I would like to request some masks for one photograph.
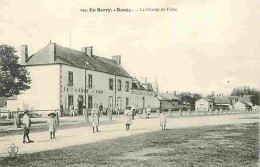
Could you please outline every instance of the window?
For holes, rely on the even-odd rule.
[[[118,86],[117,84],[118,90],[119,91],[121,91],[122,85],[122,84],[121,80],[118,80]]]
[[[89,74],[88,77],[88,87],[92,87],[92,81],[93,83],[92,77],[93,76]]]
[[[73,86],[73,72],[68,72],[68,86]]]
[[[69,109],[72,104],[73,106],[73,95],[68,95],[68,107]]]
[[[88,98],[88,108],[91,109],[92,109],[93,101],[93,99],[91,95],[89,95]]]
[[[125,90],[127,92],[129,92],[129,83],[130,82],[126,81]]]
[[[114,82],[112,78],[110,78],[109,81],[109,90],[113,90],[114,84],[113,86]]]

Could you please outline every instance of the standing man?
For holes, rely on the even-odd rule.
[[[147,115],[148,120],[151,113],[151,109],[149,105],[146,110],[147,114]]]
[[[103,107],[102,103],[100,103],[99,108],[100,116],[103,116]]]
[[[131,109],[132,111],[132,120],[134,120],[134,115],[135,117],[136,111],[134,104]]]
[[[29,116],[29,111],[27,110],[26,109],[24,113],[25,115],[23,117],[23,126],[24,130],[23,139],[23,143],[33,143],[35,141],[30,140],[29,136],[31,124],[31,120]],[[26,137],[28,141],[26,142],[25,139]]]
[[[96,128],[96,132],[99,132],[98,128],[99,124],[99,113],[98,104],[96,103],[95,102],[94,107],[91,112],[92,120],[92,125],[93,133],[95,133],[95,126]]]
[[[74,105],[72,103],[69,108],[70,110],[70,117],[73,116],[74,118],[75,114],[74,109]]]
[[[119,116],[120,114],[120,109],[118,103],[116,107],[115,106],[116,117],[121,117]]]
[[[108,109],[108,114],[109,120],[112,120],[112,116],[113,108],[111,104],[109,104]]]
[[[62,118],[64,115],[63,105],[61,103],[60,108],[60,112]]]

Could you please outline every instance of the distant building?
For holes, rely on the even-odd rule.
[[[132,85],[132,92],[131,99],[132,105],[134,105],[137,109],[151,107],[149,108],[156,109],[154,108],[159,108],[160,104],[160,103],[155,92],[154,91],[151,83],[147,83],[147,79],[145,82],[146,83],[141,83],[140,81],[135,78],[133,78]]]
[[[160,102],[160,110],[164,110],[173,109],[174,108],[174,104],[172,100],[168,98],[161,95],[158,95],[158,99]]]
[[[222,110],[227,109],[231,109],[232,107],[230,98],[227,96],[222,96],[218,97],[215,97],[214,100],[214,107],[218,109],[224,109]]]
[[[213,101],[210,99],[205,97],[201,99],[196,101],[195,104],[195,109],[199,111],[206,111],[204,110],[209,111],[211,109],[213,109]]]
[[[247,102],[251,102],[251,99],[252,95],[243,95],[243,96],[238,98],[239,101]]]
[[[251,109],[252,108],[252,104],[251,106],[250,102],[237,101],[233,106],[235,110],[242,110]]]

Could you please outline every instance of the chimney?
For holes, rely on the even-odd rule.
[[[147,84],[147,77],[145,77],[144,80],[145,84]]]
[[[117,56],[112,56],[112,60],[116,61],[117,63],[121,65],[121,55],[115,55]]]
[[[49,63],[54,63],[56,55],[56,43],[50,43],[49,46],[50,44],[49,49]]]
[[[21,48],[21,64],[25,64],[27,62],[28,58],[28,45],[22,45]]]
[[[93,47],[91,46],[87,47],[82,47],[81,50],[83,52],[89,56],[90,57],[92,57],[93,53]]]

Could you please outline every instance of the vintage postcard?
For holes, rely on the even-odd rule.
[[[260,56],[259,0],[142,0],[117,0],[113,1],[97,0],[0,0],[0,166],[93,166],[128,167],[205,166],[259,166]]]

